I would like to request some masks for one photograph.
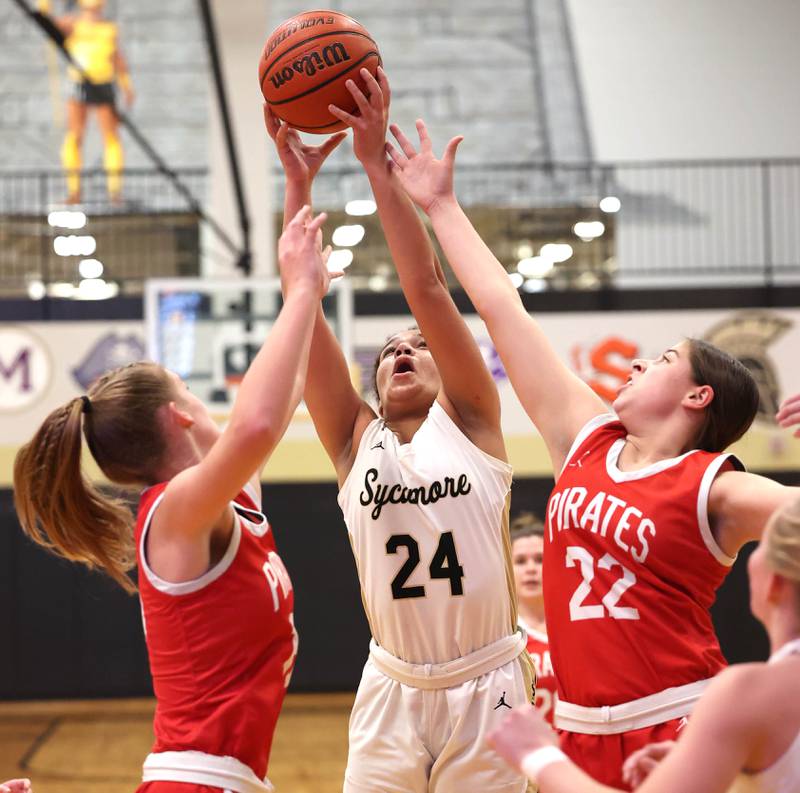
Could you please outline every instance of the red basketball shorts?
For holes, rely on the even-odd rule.
[[[559,731],[561,748],[578,766],[597,781],[603,784],[629,791],[630,787],[624,783],[622,776],[622,767],[625,760],[635,751],[650,743],[677,739],[681,726],[686,723],[681,717],[664,723],[627,732],[608,735],[595,735],[563,731]]]

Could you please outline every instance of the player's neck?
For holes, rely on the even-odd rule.
[[[680,441],[681,433],[660,429],[650,434],[640,434],[636,435],[629,433],[626,438],[626,442],[617,461],[617,465],[621,471],[633,471],[642,469],[661,461],[678,457],[687,450]]]
[[[184,470],[200,462],[204,455],[194,440],[187,435],[178,442],[173,442],[156,472],[156,478],[158,482],[168,481]]]
[[[543,601],[540,599],[530,601],[519,600],[518,609],[519,616],[528,628],[542,633],[546,633],[546,628]]]
[[[384,419],[384,425],[395,434],[401,444],[405,444],[410,443],[416,433],[427,418],[427,414],[423,416],[407,416],[398,418]]]
[[[773,610],[765,625],[770,640],[771,652],[773,654],[786,644],[800,638],[800,615],[794,607],[786,602]],[[796,597],[796,592],[790,594]]]

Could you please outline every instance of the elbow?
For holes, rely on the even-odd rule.
[[[488,328],[508,320],[510,314],[517,311],[527,314],[517,291],[509,280],[508,287],[487,290],[479,295],[470,296],[475,310],[480,316]]]
[[[247,458],[252,457],[255,466],[262,461],[270,454],[282,436],[284,427],[279,425],[275,419],[267,416],[261,416],[247,421],[230,425],[226,431],[231,434],[233,442],[232,453]]]

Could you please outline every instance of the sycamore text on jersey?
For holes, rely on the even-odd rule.
[[[375,504],[370,516],[375,520],[379,519],[384,504],[432,504],[445,497],[456,497],[467,494],[472,490],[471,485],[466,474],[459,475],[457,479],[453,477],[444,477],[443,481],[434,481],[428,486],[408,487],[398,483],[392,484],[377,483],[373,490],[373,484],[378,480],[379,473],[376,468],[371,468],[366,471],[364,482],[364,488],[359,497],[360,503],[364,506]]]

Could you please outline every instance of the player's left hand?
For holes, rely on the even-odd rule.
[[[387,78],[382,68],[378,66],[377,79],[365,68],[360,69],[360,76],[364,81],[368,97],[359,88],[353,80],[347,80],[346,87],[354,99],[358,108],[358,115],[352,115],[334,105],[329,106],[330,113],[347,124],[354,132],[353,148],[356,157],[365,167],[370,164],[384,166],[386,161],[385,148],[391,92]]]
[[[331,278],[343,275],[342,271],[328,271],[327,262],[331,252],[331,247],[322,248],[322,234],[321,227],[328,216],[323,212],[314,219],[310,205],[305,205],[286,226],[278,241],[278,260],[283,294],[287,297],[295,290],[310,286],[322,298],[327,292]]]
[[[788,428],[800,424],[800,394],[796,394],[783,400],[775,417],[781,427]],[[795,437],[800,437],[800,429],[798,429],[793,433]]]
[[[298,132],[273,114],[268,105],[264,102],[263,111],[267,132],[275,142],[278,155],[288,180],[293,181],[309,186],[326,159],[346,137],[347,133],[343,131],[334,134],[318,146],[305,145]]]
[[[487,737],[487,742],[511,765],[516,768],[520,768],[523,758],[531,752],[545,746],[558,744],[557,736],[534,707],[529,704],[514,709],[505,717],[501,725],[490,733]]]
[[[386,150],[392,161],[391,166],[406,193],[422,210],[429,214],[432,208],[439,202],[454,197],[453,188],[453,176],[456,151],[464,137],[458,136],[450,140],[446,147],[441,159],[436,159],[433,153],[431,141],[423,121],[419,118],[416,123],[420,144],[419,152],[395,123],[389,127],[400,147],[400,152],[390,143],[386,142]]]
[[[669,740],[649,744],[633,753],[625,760],[622,770],[623,779],[632,788],[638,787],[651,772],[672,749],[675,745],[675,741]]]

